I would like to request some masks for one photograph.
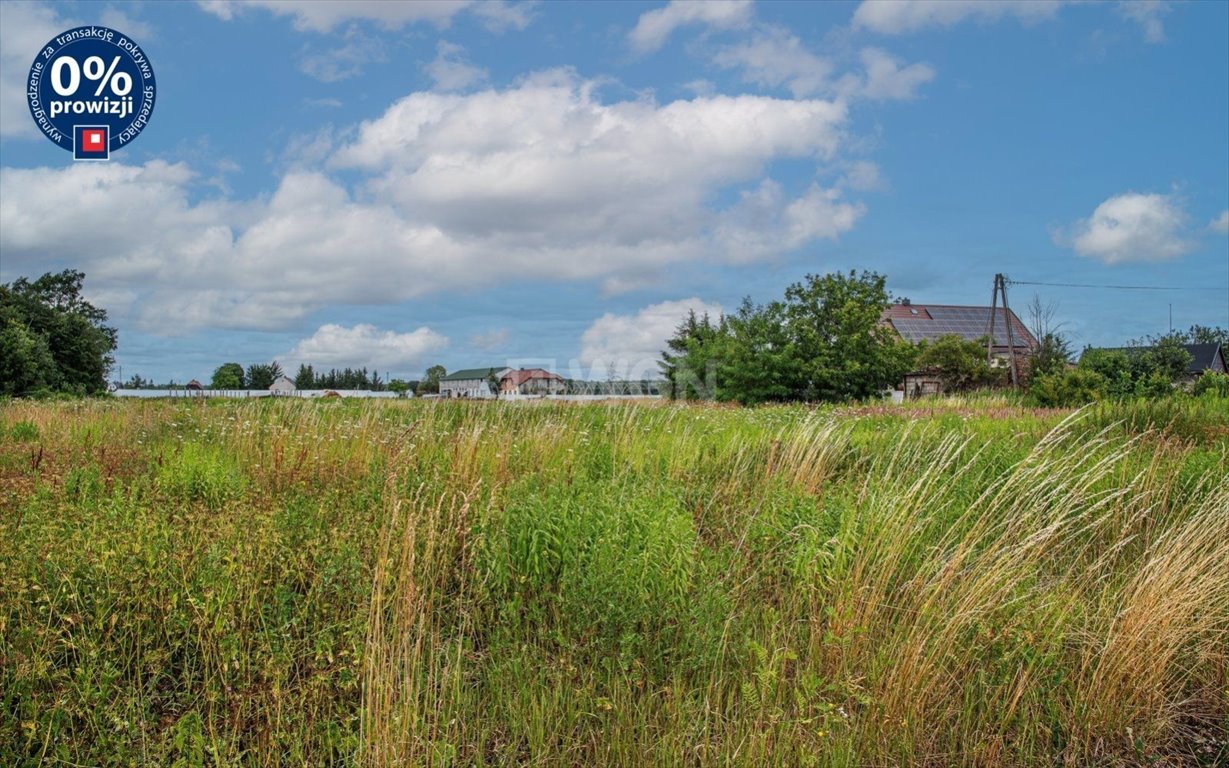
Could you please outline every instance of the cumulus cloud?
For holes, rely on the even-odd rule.
[[[817,239],[835,240],[840,234],[851,229],[866,210],[862,204],[843,202],[839,191],[814,185],[802,196],[792,201],[786,201],[781,186],[772,180],[764,180],[757,188],[743,192],[740,201],[732,207],[720,226],[717,238],[728,252],[730,262],[748,263],[790,250]]]
[[[433,80],[437,90],[446,91],[460,91],[485,81],[488,76],[487,71],[470,63],[464,56],[464,50],[462,46],[441,40],[437,44],[437,56],[425,67]]]
[[[906,64],[881,49],[868,47],[859,52],[864,71],[835,76],[836,65],[831,59],[813,54],[790,30],[774,25],[761,25],[748,40],[718,49],[713,62],[724,68],[741,70],[742,78],[747,82],[769,88],[785,88],[796,97],[829,96],[851,101],[859,99],[875,100],[912,99],[919,87],[934,78],[934,69],[925,63]]]
[[[279,357],[290,365],[309,364],[318,367],[337,368],[366,366],[379,370],[404,372],[421,368],[426,356],[447,346],[448,339],[425,326],[405,333],[379,329],[369,324],[359,324],[349,327],[333,324],[321,325],[310,337],[302,339],[289,351]]]
[[[1058,244],[1071,247],[1082,256],[1094,258],[1109,264],[1173,260],[1190,251],[1193,247],[1184,234],[1187,217],[1177,199],[1172,196],[1129,192],[1109,198],[1097,207],[1090,218],[1078,221],[1068,231],[1056,233],[1055,239]]]
[[[922,62],[903,66],[900,60],[884,51],[874,48],[865,48],[861,52],[860,56],[865,69],[865,79],[855,87],[857,93],[870,100],[905,100],[914,98],[918,88],[934,78],[934,69]]]
[[[629,35],[629,41],[634,49],[642,53],[652,52],[660,48],[679,26],[700,24],[722,29],[727,29],[745,26],[751,19],[753,11],[751,0],[672,0],[667,6],[643,13]]]
[[[1162,17],[1171,10],[1169,3],[1162,0],[1130,0],[1124,2],[1120,2],[1118,6],[1119,12],[1125,17],[1138,24],[1143,32],[1146,41],[1150,43],[1160,43],[1166,40]]]
[[[117,318],[152,333],[190,333],[203,327],[276,329],[292,327],[306,315],[330,304],[374,305],[395,303],[438,292],[478,289],[511,279],[597,282],[607,294],[636,287],[676,262],[764,259],[847,231],[865,209],[834,191],[813,186],[794,198],[766,178],[770,163],[790,158],[822,164],[838,163],[847,108],[830,101],[718,96],[658,104],[646,99],[606,102],[598,98],[594,84],[557,71],[533,77],[512,88],[467,94],[415,93],[395,103],[381,116],[349,132],[327,162],[353,180],[347,184],[321,170],[289,170],[272,193],[242,200],[209,188],[184,164],[84,164],[0,171],[0,241],[6,273],[27,274],[69,264],[89,273],[91,288],[122,298],[108,307]],[[726,190],[743,190],[742,201],[724,209],[714,204]],[[63,200],[74,200],[74,227],[63,227]]]
[[[1229,209],[1225,209],[1219,216],[1215,218],[1208,224],[1208,228],[1213,231],[1223,234],[1229,234]]]
[[[765,87],[785,87],[796,96],[810,96],[821,92],[830,85],[829,79],[834,69],[833,63],[808,51],[799,38],[783,27],[766,25],[745,41],[720,49],[715,56],[715,63],[722,67],[741,69],[744,80]]]
[[[650,305],[633,314],[624,315],[608,313],[596,319],[584,332],[581,339],[580,363],[593,367],[596,376],[600,376],[609,368],[613,368],[619,377],[633,379],[656,376],[659,372],[657,364],[666,342],[691,310],[700,315],[706,313],[715,320],[723,311],[720,305],[693,297]]]
[[[901,34],[914,32],[930,27],[948,27],[967,20],[991,22],[1012,16],[1024,23],[1033,23],[1054,17],[1062,4],[1061,0],[864,0],[854,13],[853,26],[884,34]]]
[[[25,92],[25,79],[36,56],[44,44],[75,23],[59,16],[54,9],[35,3],[16,3],[0,2],[0,138],[38,138],[39,132],[29,113]]]

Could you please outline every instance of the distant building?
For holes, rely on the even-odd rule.
[[[185,385],[185,389],[190,390],[196,391],[200,391],[204,389],[202,384],[196,379],[192,379]]]
[[[285,375],[279,375],[270,386],[270,392],[275,395],[287,395],[292,394],[296,391],[296,387],[294,381]]]
[[[492,378],[498,383],[506,374],[510,373],[512,369],[508,367],[489,367],[486,368],[462,369],[442,377],[439,382],[440,390],[440,396],[446,398],[492,398],[496,396],[496,392],[491,385]]]
[[[966,341],[983,341],[990,336],[992,317],[994,326],[991,350],[995,364],[1009,366],[1013,351],[1019,364],[1039,347],[1037,340],[1014,312],[1001,307],[975,306],[931,304],[919,305],[905,300],[886,309],[881,316],[881,322],[892,329],[903,339],[911,343],[933,342],[945,336],[954,335]],[[914,371],[907,374],[902,385],[905,398],[940,394],[943,390],[943,381],[934,371]]]
[[[539,368],[527,369],[511,370],[500,378],[500,394],[538,395],[557,395],[566,393],[566,381],[557,374]]]
[[[1188,373],[1193,376],[1209,371],[1219,373],[1229,373],[1229,366],[1226,359],[1226,352],[1223,345],[1215,343],[1185,345],[1186,350],[1192,357],[1192,361],[1188,369]]]

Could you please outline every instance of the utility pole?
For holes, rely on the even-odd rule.
[[[1006,288],[1007,279],[1000,273],[995,275],[992,293],[992,302],[989,320],[987,351],[987,365],[993,365],[994,332],[997,316],[997,300],[1001,294],[1002,297],[1010,363],[1010,378],[1013,389],[1019,387],[1018,372],[1014,340],[1014,331],[1011,321],[1011,315],[1008,303]]]

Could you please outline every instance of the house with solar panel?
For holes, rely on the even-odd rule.
[[[906,299],[885,309],[880,320],[906,341],[915,344],[925,341],[932,342],[944,336],[953,335],[969,341],[981,341],[992,335],[991,349],[992,363],[1008,365],[1013,356],[1020,363],[1037,349],[1038,343],[1031,332],[1012,310],[1002,307],[933,304],[915,304]],[[915,371],[906,375],[903,388],[905,398],[937,394],[942,392],[941,378],[932,372]]]

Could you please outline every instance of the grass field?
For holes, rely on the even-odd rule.
[[[260,401],[6,403],[0,410],[0,766],[522,765],[549,766],[1014,766],[1229,765],[1229,409],[1215,400],[1096,408],[1079,414],[1021,409],[1003,399],[835,409],[453,403]]]

